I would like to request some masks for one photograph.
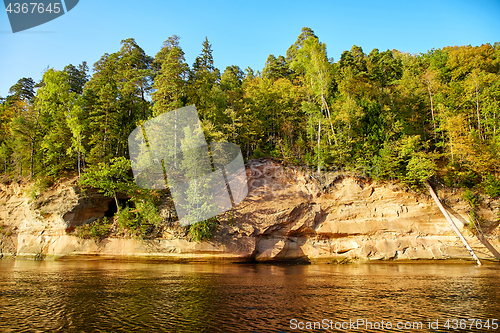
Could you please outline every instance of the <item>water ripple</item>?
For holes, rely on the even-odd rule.
[[[189,265],[101,262],[0,262],[0,332],[270,332],[298,332],[291,325],[293,319],[304,324],[317,322],[335,324],[362,321],[372,323],[390,323],[395,327],[380,331],[409,332],[417,329],[397,328],[396,324],[422,323],[422,332],[451,332],[443,326],[447,319],[500,319],[499,285],[499,266],[479,268],[467,265],[394,265],[390,264],[337,266],[331,265],[287,266],[255,265]],[[363,325],[349,331],[368,332],[375,330]],[[439,329],[428,329],[429,321],[439,320]],[[330,328],[303,330],[305,332],[335,332]],[[473,332],[475,328],[468,329],[463,331]]]

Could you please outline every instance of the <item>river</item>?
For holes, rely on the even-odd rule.
[[[331,265],[207,264],[179,264],[88,260],[82,261],[44,261],[0,260],[0,332],[332,332],[339,331],[362,332],[384,331],[391,332],[468,332],[475,331],[500,332],[500,265],[488,265],[480,267],[469,264],[455,264],[438,262],[403,264],[392,263]]]

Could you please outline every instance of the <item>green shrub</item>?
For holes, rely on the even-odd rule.
[[[447,165],[446,172],[443,177],[443,180],[446,186],[450,187],[459,188],[473,188],[479,181],[479,176],[473,171],[469,170],[465,167],[457,163]]]
[[[258,147],[254,149],[253,154],[252,153],[253,158],[257,159],[265,157],[267,155]]]
[[[136,207],[137,208],[133,209],[127,206],[123,208],[115,215],[117,223],[120,228],[124,229],[141,238],[146,238],[160,225],[163,220],[152,200],[146,199],[137,199],[133,200]]]
[[[125,229],[135,229],[139,226],[139,221],[134,211],[132,211],[128,206],[123,208],[118,212],[115,215],[118,226]]]
[[[158,226],[163,220],[161,216],[159,214],[158,210],[154,204],[150,201],[145,200],[143,201],[136,201],[135,203],[138,216],[141,218],[142,222],[156,226]]]
[[[476,196],[471,190],[467,188],[465,192],[462,195],[463,199],[469,204],[472,209],[475,209],[478,205],[478,201]]]
[[[394,148],[390,143],[386,143],[382,149],[380,149],[379,154],[374,156],[372,160],[377,172],[373,175],[375,179],[389,179],[393,180],[401,177],[402,173],[401,160],[398,155]]]
[[[456,187],[458,183],[457,178],[455,173],[451,171],[447,171],[443,177],[443,180],[444,184],[448,187]]]
[[[95,221],[91,223],[76,227],[75,232],[76,236],[80,238],[87,239],[95,238],[100,239],[104,238],[109,235],[111,225],[106,216],[103,219]]]
[[[457,173],[458,183],[459,187],[464,187],[471,188],[475,186],[478,182],[478,176],[475,172],[468,170],[464,171],[460,171]]]
[[[434,161],[430,159],[420,155],[414,155],[409,161],[407,167],[407,173],[405,179],[407,181],[411,184],[422,184],[434,175],[435,175],[437,167]]]
[[[209,240],[213,238],[213,233],[218,223],[217,219],[214,217],[204,221],[198,222],[189,226],[189,230],[188,234],[190,239],[194,241],[199,242],[206,240]]]
[[[52,179],[45,177],[44,178],[40,178],[35,181],[30,188],[29,193],[29,197],[34,200],[37,200],[41,195],[44,192],[51,186],[53,185],[53,183]]]
[[[484,189],[487,195],[494,199],[500,197],[500,180],[495,177],[492,175],[488,175],[486,179],[483,183]]]

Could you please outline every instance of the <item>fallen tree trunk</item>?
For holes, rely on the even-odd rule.
[[[428,181],[425,181],[425,184],[429,191],[432,197],[440,209],[441,211],[452,227],[452,228],[459,237],[471,255],[476,261],[478,265],[482,265],[479,259],[462,234],[450,216],[442,204],[440,200],[437,195]]]

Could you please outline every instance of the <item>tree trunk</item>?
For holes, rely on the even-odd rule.
[[[493,135],[496,136],[496,112],[493,112]],[[495,105],[496,103],[496,98],[494,99],[495,101]]]
[[[177,144],[177,108],[174,112],[174,168],[177,168],[177,158],[176,154]]]
[[[432,93],[430,79],[428,82],[427,80],[427,85],[430,101],[431,116],[433,125],[434,133],[434,140],[436,144],[437,142],[437,133],[434,115],[433,97]]]
[[[453,146],[453,138],[451,134],[450,135],[450,148],[451,158],[452,164],[454,163],[454,159]]]
[[[331,116],[329,108],[327,103],[323,95],[321,96],[323,104],[324,105],[327,112],[328,117],[332,132],[334,137],[335,145],[338,146],[338,144],[336,134],[334,130],[333,125],[331,120]]]
[[[143,87],[141,85],[141,90],[142,106],[142,120],[146,121],[146,106],[145,108],[146,101]]]
[[[81,175],[81,170],[80,165],[81,161],[80,163],[80,150],[78,150],[78,175],[79,179]]]
[[[30,177],[32,178],[34,174],[34,144],[32,141],[32,146],[30,160]]]
[[[120,207],[119,202],[117,198],[116,193],[114,193],[114,197],[117,208],[117,213],[120,213]]]
[[[476,111],[477,115],[478,127],[479,137],[482,138],[481,131],[481,125],[480,116],[479,105],[478,90],[478,86],[477,82],[476,77],[474,77],[475,83],[476,101]]]
[[[482,265],[479,259],[462,234],[454,222],[449,215],[431,186],[428,181],[425,181],[425,184],[434,200],[443,214],[450,224],[452,228],[459,237],[471,255],[476,261],[478,265]]]
[[[318,160],[318,176],[320,173],[320,166],[321,168],[320,159],[320,148],[321,130],[321,119],[320,117],[318,128],[318,144],[317,142],[318,148],[317,156]]]
[[[106,157],[106,150],[107,132],[107,125],[108,115],[108,111],[106,108],[105,123],[104,131],[103,146],[103,156]]]

